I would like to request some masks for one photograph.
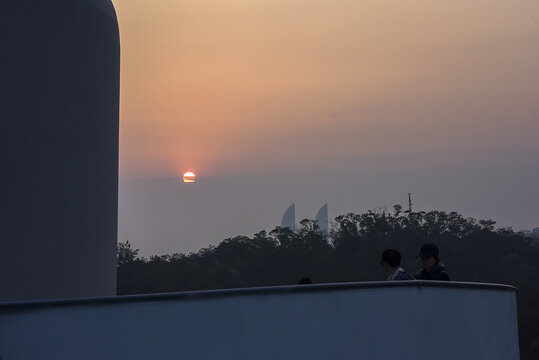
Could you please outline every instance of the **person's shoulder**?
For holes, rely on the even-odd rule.
[[[394,280],[414,280],[414,277],[409,274],[409,273],[404,270],[402,270],[398,272],[395,277]]]
[[[439,274],[439,280],[445,281],[449,281],[451,280],[449,274],[446,270],[441,270]]]
[[[439,270],[438,276],[438,280],[446,281],[450,281],[451,280],[449,274],[445,265],[441,264],[440,263],[438,268]]]

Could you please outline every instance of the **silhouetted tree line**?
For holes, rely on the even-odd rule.
[[[369,211],[363,214],[350,213],[336,217],[327,238],[313,220],[303,219],[294,233],[288,228],[277,227],[269,232],[261,231],[252,237],[240,236],[223,240],[219,245],[204,248],[194,253],[153,256],[148,259],[138,257],[138,250],[132,249],[129,242],[118,244],[118,294],[135,294],[295,284],[306,275],[315,283],[384,280],[387,276],[379,266],[381,252],[387,248],[399,249],[403,257],[403,267],[413,273],[419,266],[415,258],[422,243],[433,242],[439,245],[442,261],[448,267],[452,280],[510,284],[519,288],[518,303],[521,359],[537,359],[539,355],[539,248],[536,241],[508,228],[495,228],[495,221],[466,218],[456,212],[433,211],[425,212],[403,212],[401,205],[395,205],[392,212],[382,211]]]

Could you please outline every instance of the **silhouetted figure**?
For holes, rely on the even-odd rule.
[[[299,281],[298,284],[302,285],[307,284],[312,284],[312,282],[310,278],[306,277],[302,277]]]
[[[444,265],[440,263],[439,250],[437,245],[432,243],[426,243],[421,246],[420,252],[417,257],[420,261],[421,265],[421,269],[416,273],[415,278],[419,280],[427,280],[450,281],[450,277]]]
[[[386,249],[382,254],[380,263],[384,269],[389,275],[387,281],[405,280],[414,280],[414,278],[400,266],[401,260],[401,255],[399,251],[395,249]]]

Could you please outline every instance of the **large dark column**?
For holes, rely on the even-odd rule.
[[[0,300],[9,300],[114,295],[116,282],[115,256],[117,232],[119,90],[120,44],[116,17],[111,0],[8,0],[0,2]]]

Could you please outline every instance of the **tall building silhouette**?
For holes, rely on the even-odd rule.
[[[324,204],[318,211],[315,218],[320,230],[324,235],[327,240],[328,234],[328,208],[327,204]]]
[[[120,50],[118,25],[114,8],[110,0],[26,0],[2,2],[0,14],[0,69],[2,76],[0,91],[0,165],[2,172],[0,179],[1,198],[0,208],[0,300],[7,300],[114,295],[116,291],[116,263],[118,175],[119,88]]]
[[[286,227],[293,231],[295,231],[295,204],[291,204],[286,210],[282,217],[281,223],[281,227],[286,228]]]

